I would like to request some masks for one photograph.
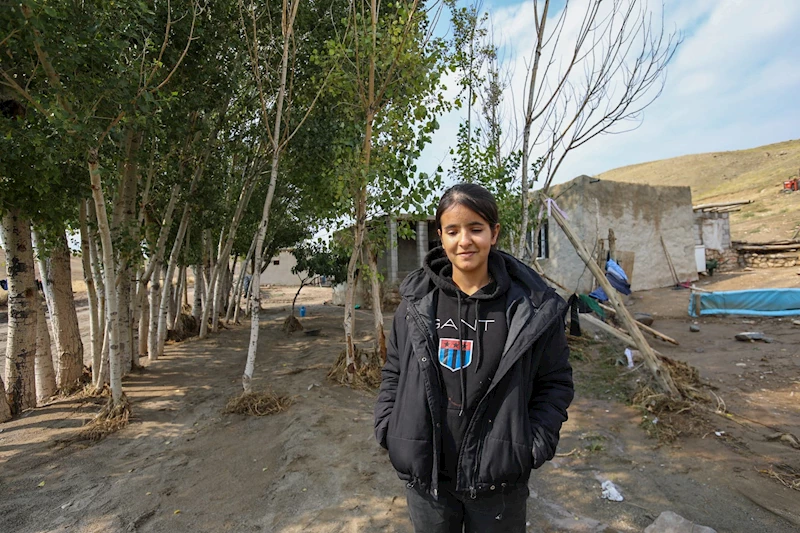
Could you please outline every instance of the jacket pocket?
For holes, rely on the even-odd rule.
[[[394,468],[402,476],[409,476],[413,479],[430,479],[433,463],[433,448],[431,440],[418,440],[401,438],[390,434],[387,438],[387,444],[390,460]]]
[[[531,445],[523,444],[487,437],[484,442],[481,454],[478,482],[483,483],[503,483],[516,484],[527,480],[532,466]]]

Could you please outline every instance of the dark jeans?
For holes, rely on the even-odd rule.
[[[478,493],[475,499],[471,498],[469,493],[454,492],[440,486],[438,501],[426,492],[420,490],[415,486],[406,490],[409,513],[416,533],[526,533],[526,507],[529,494],[527,486],[523,485],[503,492],[499,490],[485,493]]]

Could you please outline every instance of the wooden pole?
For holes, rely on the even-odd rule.
[[[617,260],[616,255],[616,239],[614,231],[612,228],[609,228],[608,233],[609,253],[609,257],[615,261]]]
[[[655,378],[656,383],[672,398],[680,398],[680,393],[668,369],[663,366],[656,355],[643,336],[635,321],[619,299],[615,290],[605,277],[600,269],[593,260],[590,254],[574,232],[564,216],[556,208],[551,210],[551,215],[563,230],[578,254],[593,274],[603,288],[617,314],[621,319],[632,339],[643,355],[645,363]]]
[[[663,236],[660,237],[661,242],[668,264],[670,271],[676,286],[680,285],[680,280],[675,269],[670,256],[667,249]]]
[[[637,327],[643,331],[648,333],[659,339],[663,340],[667,342],[675,345],[679,345],[679,342],[668,336],[642,323],[637,321],[636,323]],[[616,312],[613,308],[605,305],[601,303],[597,303],[601,308],[605,310],[615,314]]]
[[[716,208],[720,208],[736,206],[745,205],[755,202],[752,200],[745,200],[743,201],[726,202],[718,203],[701,204],[692,207],[694,211],[701,210]]]

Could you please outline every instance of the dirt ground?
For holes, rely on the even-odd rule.
[[[206,339],[168,345],[165,357],[123,380],[135,415],[129,427],[95,444],[64,444],[98,409],[98,400],[58,399],[0,427],[0,532],[135,532],[254,531],[293,533],[409,531],[403,486],[372,436],[372,409],[376,393],[349,390],[326,380],[326,372],[342,349],[342,309],[325,304],[331,289],[305,288],[298,302],[309,310],[301,321],[306,330],[319,329],[318,335],[285,335],[280,328],[295,290],[291,288],[266,289],[254,386],[292,397],[294,403],[283,413],[262,418],[222,414],[227,399],[240,392],[249,328],[236,325]],[[648,435],[660,422],[626,403],[621,384],[635,376],[614,363],[622,354],[621,346],[603,339],[575,342],[574,360],[577,394],[562,432],[558,457],[531,476],[528,512],[531,532],[640,532],[663,511],[673,511],[694,522],[724,532],[795,532],[800,530],[800,491],[783,486],[769,471],[791,483],[791,472],[800,473],[800,453],[783,434],[800,435],[800,328],[789,319],[692,318],[687,316],[688,291],[661,289],[632,295],[631,310],[653,313],[655,328],[680,341],[680,347],[653,340],[652,345],[666,355],[693,364],[731,413],[692,418],[674,443],[664,443]],[[720,275],[702,280],[705,288],[800,286],[796,268]],[[775,342],[750,344],[734,341],[734,334],[748,330],[762,331]],[[621,503],[602,500],[600,484],[605,480],[614,482],[625,498]],[[368,344],[371,312],[358,310],[359,342]],[[5,324],[0,324],[0,346],[5,344]],[[693,321],[701,328],[697,334],[688,332]]]

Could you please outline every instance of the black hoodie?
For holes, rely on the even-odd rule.
[[[503,260],[496,252],[490,252],[488,265],[491,282],[471,295],[467,295],[456,286],[452,279],[452,266],[443,249],[439,247],[431,251],[425,258],[424,269],[438,290],[436,309],[436,344],[438,348],[438,361],[445,394],[442,435],[443,456],[439,474],[442,481],[455,483],[458,457],[467,427],[478,402],[486,392],[500,362],[508,330],[505,317],[506,297],[510,284],[510,279]]]

